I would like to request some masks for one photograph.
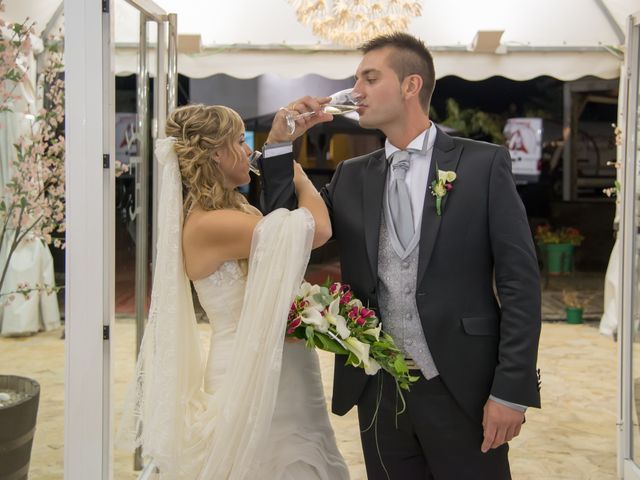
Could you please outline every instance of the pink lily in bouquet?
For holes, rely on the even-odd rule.
[[[411,383],[417,381],[418,377],[410,375],[403,353],[397,347],[391,336],[382,331],[382,325],[374,311],[364,306],[353,294],[348,285],[335,282],[326,286],[312,285],[305,282],[301,286],[291,306],[285,335],[305,340],[308,348],[317,348],[338,354],[347,355],[347,364],[364,369],[367,374],[374,375],[382,368],[394,377],[399,387],[409,391]]]

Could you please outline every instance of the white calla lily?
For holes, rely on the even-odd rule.
[[[331,315],[332,319],[338,333],[342,339],[346,339],[350,337],[351,332],[347,326],[346,320],[343,316],[339,315],[340,305],[340,299],[338,298],[331,302],[328,309],[328,314]]]
[[[299,289],[298,296],[302,297],[306,297],[309,293],[312,287],[312,285],[311,284],[307,282],[303,282]]]
[[[324,333],[329,329],[329,323],[318,309],[309,307],[302,311],[301,317],[303,322],[308,325],[313,325],[317,331]]]
[[[328,308],[327,312],[325,313],[325,317],[330,324],[335,326],[338,334],[342,339],[346,339],[352,334],[348,328],[345,318],[339,315],[339,307],[340,309],[339,299],[334,299],[331,303]]]
[[[369,366],[365,365],[365,373],[369,375],[375,375],[381,368],[381,367],[378,362],[374,359],[370,359],[369,364]]]
[[[380,324],[375,328],[369,329],[364,331],[363,333],[369,335],[373,336],[376,340],[376,341],[379,340],[381,329],[381,324]]]
[[[354,337],[350,337],[345,340],[345,344],[348,350],[354,354],[366,368],[370,366],[369,350],[370,346],[358,340]]]
[[[338,333],[343,340],[349,338],[351,334],[351,333],[347,325],[345,318],[339,315],[335,317],[336,321],[335,325]]]
[[[328,308],[329,314],[330,312],[333,316],[337,316],[339,314],[340,304],[339,298],[333,300],[330,304]]]

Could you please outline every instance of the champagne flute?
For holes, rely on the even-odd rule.
[[[353,88],[347,88],[349,89],[342,90],[331,95],[331,100],[326,104],[322,105],[322,112],[334,115],[340,115],[355,111],[356,111],[361,100],[361,98],[353,94]],[[314,111],[310,112],[298,113],[296,111],[286,110],[285,117],[288,129],[288,133],[291,135],[295,132],[297,120],[312,116],[318,113]]]
[[[258,151],[253,151],[249,156],[248,158],[249,162],[249,170],[257,176],[260,176],[260,173],[258,161],[261,156],[262,156],[262,152]]]

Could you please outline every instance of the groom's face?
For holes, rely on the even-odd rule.
[[[376,128],[385,131],[386,127],[400,121],[405,114],[405,105],[402,92],[401,83],[396,73],[389,64],[389,56],[399,53],[392,47],[385,47],[380,49],[370,51],[364,55],[355,75],[356,81],[354,88],[354,93],[361,98],[361,105],[358,109],[360,125],[365,128]]]

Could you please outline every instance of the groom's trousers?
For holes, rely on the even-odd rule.
[[[511,480],[508,458],[508,444],[482,454],[480,449],[483,439],[482,425],[473,421],[459,406],[439,377],[429,380],[422,377],[412,386],[410,392],[402,391],[406,405],[405,412],[395,415],[404,406],[392,377],[382,370],[375,377],[370,379],[358,404],[358,413],[368,480],[489,480]]]

